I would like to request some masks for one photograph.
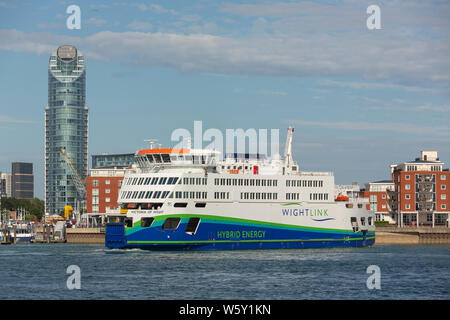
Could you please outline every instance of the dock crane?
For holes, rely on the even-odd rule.
[[[77,200],[75,212],[80,215],[77,219],[77,222],[80,221],[81,213],[82,212],[86,211],[86,195],[87,195],[85,182],[81,177],[78,171],[67,153],[66,149],[61,147],[61,153],[71,173],[72,178],[75,184],[76,189],[79,196]]]

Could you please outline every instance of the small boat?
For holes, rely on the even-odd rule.
[[[11,241],[17,243],[30,243],[32,239],[32,232],[31,225],[27,224],[17,224],[13,226],[13,230],[11,232]],[[15,227],[15,232],[13,231],[14,229]]]

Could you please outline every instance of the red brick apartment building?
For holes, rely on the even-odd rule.
[[[365,189],[362,193],[362,197],[369,199],[369,204],[367,205],[367,209],[373,211],[375,214],[375,221],[387,221],[390,223],[396,223],[392,216],[392,195],[395,188],[394,183],[390,180],[382,180],[380,181],[373,182],[365,184]]]
[[[449,226],[450,204],[450,174],[449,169],[442,168],[444,164],[439,160],[437,151],[421,151],[421,157],[411,161],[391,166],[392,181],[395,186],[394,192],[392,198],[392,210],[394,219],[399,226]]]
[[[126,168],[103,168],[99,169],[91,169],[90,174],[86,180],[87,202],[87,213],[106,213],[106,211],[118,209],[118,203],[117,203],[119,192],[125,172]]]

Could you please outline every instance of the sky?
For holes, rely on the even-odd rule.
[[[0,1],[0,172],[11,172],[11,161],[33,162],[35,177],[35,196],[44,198],[44,109],[47,103],[47,71],[49,55],[60,45],[74,44],[87,59],[87,103],[89,110],[89,155],[105,153],[131,153],[148,146],[146,139],[156,139],[164,146],[172,146],[171,133],[180,127],[193,132],[194,121],[202,121],[203,130],[217,128],[225,133],[225,129],[280,129],[280,150],[283,154],[287,126],[294,125],[293,156],[303,171],[334,171],[336,184],[364,183],[390,178],[389,165],[415,159],[420,156],[420,150],[438,150],[440,159],[449,167],[450,159],[450,1],[379,1],[373,0],[313,1],[81,1]],[[66,10],[71,5],[79,6],[81,13],[81,29],[67,29],[66,22],[70,15]],[[367,8],[374,3],[380,7],[380,29],[369,29]]]

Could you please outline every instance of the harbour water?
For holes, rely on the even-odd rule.
[[[368,248],[312,249],[182,252],[155,252],[139,250],[109,250],[100,245],[56,244],[30,244],[26,245],[0,246],[0,299],[284,299],[450,299],[450,245],[381,245]],[[81,273],[81,289],[68,290],[66,283],[69,276],[66,272],[69,265],[79,266]],[[374,264],[380,268],[381,289],[368,289],[366,283],[371,274],[367,273],[367,267]]]

